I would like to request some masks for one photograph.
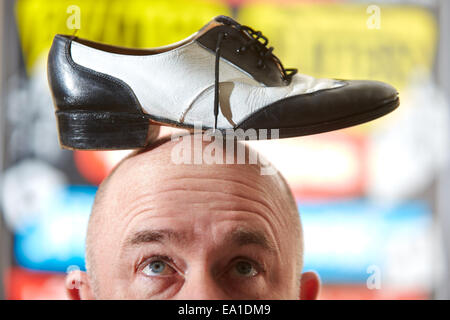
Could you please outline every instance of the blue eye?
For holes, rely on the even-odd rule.
[[[170,266],[165,262],[161,260],[155,260],[146,265],[142,272],[147,275],[150,276],[167,275],[175,273],[176,271]]]
[[[150,262],[149,266],[151,270],[155,273],[162,273],[166,267],[165,263],[161,261],[155,261],[151,263]]]
[[[236,263],[233,268],[234,273],[238,276],[243,277],[251,277],[255,276],[259,273],[258,272],[254,266],[250,262],[241,260]]]

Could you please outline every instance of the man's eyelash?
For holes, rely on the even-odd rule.
[[[147,256],[141,259],[141,262],[138,263],[136,270],[142,270],[152,262],[161,260],[168,264],[178,272],[176,265],[173,259],[166,255],[154,254],[156,255]]]
[[[264,264],[257,261],[251,258],[242,256],[237,256],[239,257],[236,257],[232,260],[233,264],[237,264],[235,263],[241,261],[246,261],[252,264],[258,272],[262,272],[262,273],[266,272],[266,269]]]

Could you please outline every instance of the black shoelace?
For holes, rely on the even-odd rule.
[[[265,60],[270,57],[274,59],[280,66],[282,70],[284,80],[289,83],[294,75],[297,73],[297,69],[293,68],[284,68],[280,60],[272,53],[274,49],[273,47],[267,48],[268,40],[260,31],[256,31],[247,26],[239,25],[234,26],[240,31],[246,32],[252,37],[244,46],[240,47],[239,52],[244,52],[249,48],[254,48],[259,54],[259,58],[257,62],[257,68],[266,68]],[[219,110],[219,75],[220,71],[219,69],[221,53],[221,45],[223,41],[229,35],[225,32],[219,32],[217,40],[215,54],[215,80],[214,103],[214,118],[215,116],[214,130],[217,130],[217,125]],[[260,41],[261,38],[263,42]]]

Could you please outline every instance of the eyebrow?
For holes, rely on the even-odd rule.
[[[155,242],[163,243],[169,241],[173,241],[179,243],[183,243],[187,238],[185,233],[181,232],[177,232],[173,230],[169,229],[163,229],[153,230],[149,229],[149,230],[140,231],[134,234],[125,241],[128,246],[134,246],[146,243],[150,243]]]
[[[267,250],[271,251],[275,251],[275,245],[266,237],[265,233],[257,230],[248,229],[244,228],[238,228],[231,231],[226,237],[225,242],[229,242],[237,246],[255,245]]]
[[[188,235],[184,232],[180,232],[170,229],[160,229],[156,230],[148,229],[149,230],[140,231],[134,234],[125,241],[126,246],[136,246],[148,243],[159,243],[174,242],[180,245],[186,245],[188,242]],[[258,230],[254,230],[240,227],[230,231],[225,237],[224,242],[225,244],[229,244],[240,247],[251,245],[255,245],[270,251],[275,251],[275,245],[270,241],[268,239],[264,232]]]

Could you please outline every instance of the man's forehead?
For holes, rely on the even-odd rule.
[[[252,214],[253,219],[259,218],[273,223],[280,219],[281,205],[274,200],[270,185],[263,183],[252,184],[242,175],[217,176],[206,174],[202,171],[202,176],[185,173],[181,175],[167,175],[156,182],[138,183],[124,189],[115,201],[115,206],[109,213],[113,213],[118,220],[128,220],[139,214],[151,215],[153,217],[172,217],[181,219],[186,215],[194,216],[203,213],[221,212],[223,214],[231,214],[235,212],[243,212]]]
[[[189,188],[186,181],[179,181],[180,183],[162,191],[151,190],[147,194],[143,193],[132,201],[125,201],[114,219],[119,228],[123,225],[134,229],[144,225],[151,225],[155,224],[169,226],[173,225],[186,226],[193,226],[195,221],[196,228],[202,226],[206,229],[214,228],[219,222],[231,222],[238,221],[250,225],[265,225],[270,229],[275,224],[279,224],[280,214],[273,206],[271,202],[255,193],[253,189],[242,186],[238,188],[226,188],[220,187],[216,189],[203,185],[198,185],[196,189]]]
[[[261,176],[258,166],[246,164],[234,164],[230,165],[224,164],[174,164],[168,159],[156,154],[149,154],[153,152],[142,154],[126,160],[114,174],[108,184],[110,196],[119,197],[123,203],[133,201],[143,196],[164,198],[168,196],[167,193],[183,190],[195,192],[207,191],[214,192],[227,192],[237,194],[250,193],[255,195],[259,193],[263,197],[267,197],[268,193],[276,193],[280,184],[276,177]]]
[[[139,153],[122,162],[108,183],[104,198],[105,207],[101,211],[117,224],[129,224],[132,218],[142,212],[154,215],[179,216],[184,213],[196,214],[196,206],[207,203],[202,209],[212,212],[221,210],[225,212],[240,211],[252,212],[270,223],[280,224],[283,219],[283,202],[287,195],[280,194],[286,191],[282,186],[279,175],[273,177],[261,176],[258,166],[246,164],[215,164],[209,165],[205,164],[197,165],[175,164],[171,162],[170,155],[174,142],[168,142],[150,151]]]
[[[128,229],[121,242],[121,249],[126,250],[136,248],[150,244],[170,245],[174,247],[190,247],[222,245],[228,245],[241,246],[254,245],[269,251],[276,251],[278,246],[273,233],[271,229],[263,222],[255,220],[253,221],[249,218],[240,220],[236,219],[231,219],[228,215],[225,219],[209,221],[210,225],[206,223],[205,227],[198,226],[198,220],[181,219],[175,224],[171,223],[168,219],[155,219],[145,224],[134,224],[134,226]]]

